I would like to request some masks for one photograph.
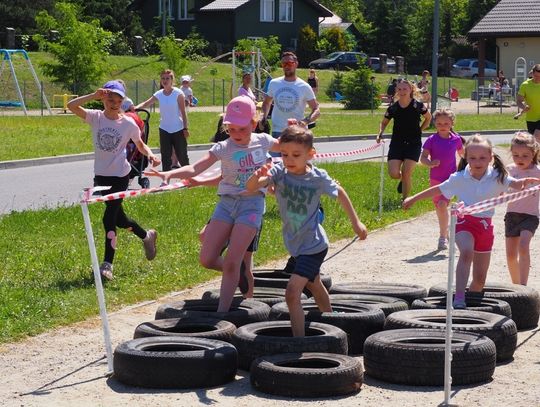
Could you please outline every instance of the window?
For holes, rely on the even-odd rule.
[[[163,11],[162,10],[164,1],[166,5],[166,11],[168,18],[172,19],[172,0],[158,0],[158,6],[159,4],[158,11],[158,15],[161,16],[162,16]]]
[[[279,3],[279,21],[282,22],[292,22],[293,20],[293,0],[280,0]]]
[[[260,0],[260,21],[263,22],[273,22],[274,20],[274,0]]]
[[[178,0],[178,20],[190,20],[194,19],[194,15],[188,12],[191,10],[195,7],[195,0]]]

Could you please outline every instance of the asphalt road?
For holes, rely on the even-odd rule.
[[[80,193],[83,188],[92,185],[93,159],[73,162],[0,170],[0,214],[5,214],[14,211],[32,210],[62,206],[69,206],[78,202]],[[318,153],[337,152],[344,152],[372,146],[375,140],[367,140],[363,141],[353,140],[315,143]],[[343,161],[371,158],[381,155],[381,150],[377,149],[372,152],[360,155],[340,158],[333,158],[330,160]],[[512,134],[487,135],[495,144],[508,143]],[[190,151],[189,156],[192,163],[204,154],[204,151]],[[151,186],[158,186],[159,180],[155,178],[151,178]],[[136,178],[132,184],[132,188],[139,188]]]

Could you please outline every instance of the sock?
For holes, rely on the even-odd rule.
[[[454,300],[459,301],[465,300],[465,293],[463,292],[456,292],[455,295]]]

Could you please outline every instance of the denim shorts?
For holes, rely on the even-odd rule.
[[[265,198],[263,194],[259,194],[248,196],[236,195],[221,195],[217,205],[212,216],[212,219],[219,220],[231,224],[243,224],[258,229],[261,227],[262,217],[265,211]]]

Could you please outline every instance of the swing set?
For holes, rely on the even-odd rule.
[[[21,55],[27,63],[43,102],[51,115],[52,115],[52,111],[37,75],[34,69],[29,56],[25,50],[21,49],[0,49],[0,57],[2,61],[0,65],[0,81],[1,79],[6,65],[8,65],[14,82],[18,100],[0,100],[0,108],[22,108],[25,114],[28,115],[28,112],[15,70],[12,57],[15,55]],[[6,85],[2,91],[2,95],[6,91],[7,87]]]

